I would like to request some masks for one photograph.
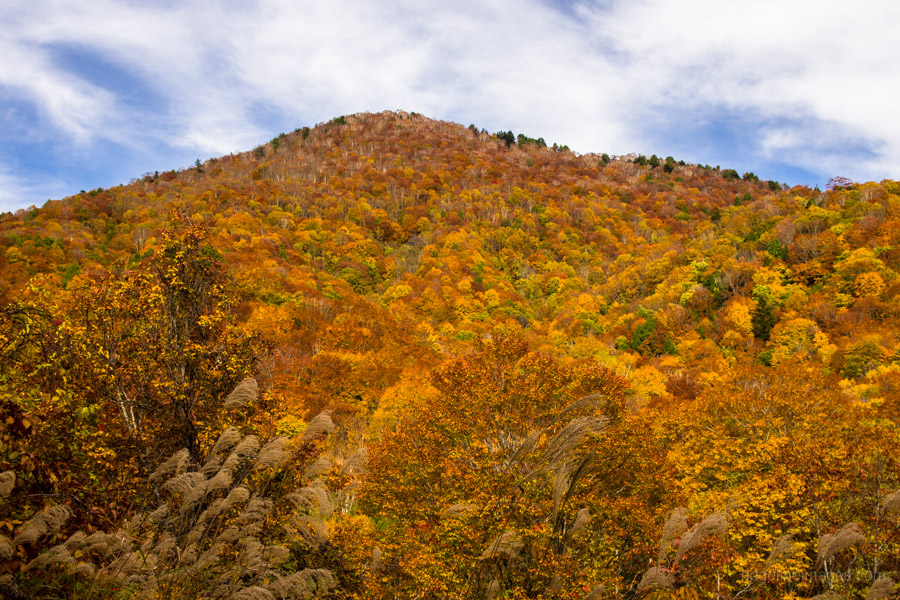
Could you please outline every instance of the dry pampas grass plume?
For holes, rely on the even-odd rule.
[[[562,505],[564,497],[569,490],[572,482],[571,473],[571,465],[561,464],[553,472],[551,480],[551,484],[553,505],[553,517],[556,517]]]
[[[238,456],[244,458],[252,458],[256,456],[260,446],[259,438],[255,435],[248,435],[241,440],[232,451],[230,456]]]
[[[289,560],[291,553],[289,549],[283,546],[273,545],[265,547],[263,551],[263,559],[271,566],[280,566]]]
[[[282,436],[278,436],[265,445],[259,452],[254,468],[257,470],[262,470],[270,468],[278,468],[283,464],[288,455],[287,450],[288,438]]]
[[[245,486],[237,486],[229,491],[228,495],[215,501],[202,513],[198,519],[198,524],[205,524],[234,507],[246,503],[250,496],[250,492]]]
[[[565,426],[549,441],[545,455],[545,459],[548,464],[555,465],[567,460],[571,457],[571,453],[587,435],[602,431],[608,421],[605,417],[581,417],[572,420]]]
[[[507,531],[496,538],[482,554],[479,560],[487,560],[499,556],[504,556],[508,558],[514,558],[520,552],[524,545],[515,531]]]
[[[208,478],[213,476],[220,471],[224,461],[220,456],[211,456],[201,468],[199,472]]]
[[[829,590],[824,592],[813,597],[811,600],[843,600],[842,596],[831,590]]]
[[[897,582],[889,576],[883,576],[876,580],[868,591],[865,600],[883,600],[893,594],[897,586]]]
[[[174,475],[182,474],[189,462],[190,457],[188,449],[183,449],[178,451],[165,461],[149,476],[148,480],[152,485],[158,482],[167,480]]]
[[[650,589],[667,589],[672,587],[673,583],[673,578],[670,572],[662,567],[656,566],[647,570],[638,585],[637,589],[639,592]]]
[[[168,504],[163,504],[149,514],[146,518],[147,522],[148,522],[154,525],[160,525],[168,519],[170,510]]]
[[[256,379],[249,377],[239,383],[234,389],[226,398],[224,402],[224,408],[228,409],[244,407],[256,401],[258,392],[258,385]]]
[[[686,514],[686,509],[682,507],[676,507],[673,511],[668,520],[666,521],[660,543],[660,547],[658,557],[658,562],[663,562],[665,558],[671,549],[674,541],[682,535],[688,528]]]
[[[222,469],[213,477],[207,480],[201,472],[196,474],[202,476],[198,483],[185,494],[184,498],[180,511],[183,515],[187,513],[208,496],[216,491],[229,489],[233,480],[231,471]],[[185,475],[195,475],[193,473]]]
[[[266,589],[258,586],[254,586],[242,589],[230,596],[230,600],[276,600],[274,595]]]
[[[709,516],[700,523],[692,528],[682,539],[675,557],[675,563],[679,562],[685,553],[698,546],[707,538],[725,534],[729,524],[726,514],[720,512]]]
[[[14,547],[12,543],[7,537],[0,535],[0,560],[8,560],[14,555],[15,551]]]
[[[371,559],[369,564],[369,568],[373,571],[378,571],[383,567],[383,563],[382,559],[383,553],[380,547],[375,547],[372,552]]]
[[[849,523],[834,534],[826,534],[820,537],[818,545],[818,563],[821,564],[832,559],[838,553],[855,545],[865,541],[865,537],[859,527],[856,523]]]
[[[318,485],[312,485],[303,487],[295,493],[287,497],[297,506],[310,511],[315,507],[319,516],[324,517],[330,516],[334,510],[334,506],[329,497],[326,489]]]
[[[193,490],[202,485],[206,482],[206,477],[201,473],[191,472],[189,473],[183,473],[170,479],[163,484],[160,489],[173,495],[185,498],[189,496]]]
[[[238,524],[243,525],[260,522],[264,521],[271,512],[273,508],[274,504],[271,499],[254,495],[249,501],[244,510],[237,519]]]
[[[304,542],[312,548],[318,548],[328,540],[329,536],[329,530],[325,522],[320,518],[300,515],[302,516],[295,516],[291,524],[294,533]]]
[[[78,563],[65,545],[61,544],[48,549],[40,554],[26,565],[25,571],[29,571],[41,567],[51,567],[58,570],[68,571],[75,567]]]
[[[576,535],[588,525],[591,519],[590,511],[586,508],[581,508],[578,512],[574,521],[570,529],[570,535]]]
[[[302,435],[301,442],[309,442],[323,435],[329,434],[334,430],[335,426],[330,416],[327,412],[321,412],[308,423],[307,428]]]
[[[345,461],[341,470],[341,475],[350,475],[354,473],[360,473],[364,472],[365,467],[368,457],[368,450],[364,447],[360,447],[348,458]]]
[[[796,554],[797,548],[795,547],[793,535],[788,534],[783,536],[778,539],[774,547],[767,560],[766,565],[770,566],[780,559],[788,558]]]
[[[241,440],[233,449],[223,464],[220,470],[226,470],[232,472],[236,471],[242,460],[249,460],[256,457],[260,446],[259,438],[254,435],[248,435]]]
[[[223,431],[210,451],[210,456],[227,453],[242,439],[242,435],[238,429],[234,427],[230,427]]]
[[[900,512],[900,490],[898,490],[893,493],[885,498],[882,508],[885,514],[892,514]]]
[[[267,586],[278,598],[308,598],[330,590],[338,584],[329,569],[305,569],[277,579]]]
[[[507,464],[511,466],[516,464],[530,452],[534,449],[543,432],[539,430],[532,430],[510,457]]]
[[[480,505],[474,504],[453,504],[441,513],[441,517],[446,519],[461,518],[480,510]]]
[[[4,498],[10,495],[15,483],[16,477],[15,473],[12,471],[7,471],[0,474],[0,498]]]
[[[310,480],[314,480],[333,469],[334,465],[328,458],[320,457],[306,468],[304,472],[305,477]]]
[[[58,534],[71,515],[69,509],[61,505],[56,505],[46,509],[24,524],[19,534],[14,538],[13,543],[17,545],[33,544],[43,537],[48,536],[52,536]]]
[[[278,598],[308,598],[330,590],[337,585],[337,581],[328,569],[305,569],[277,579],[267,586]]]

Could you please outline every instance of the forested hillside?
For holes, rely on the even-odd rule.
[[[413,112],[351,115],[282,135],[253,150],[0,216],[0,559],[0,591],[12,598],[538,598],[697,597],[805,598],[825,594],[873,600],[890,597],[900,564],[900,182],[858,183],[835,177],[825,191],[785,186],[728,168],[687,164],[672,157],[580,155],[537,138],[430,120]]]

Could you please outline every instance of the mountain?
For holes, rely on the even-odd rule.
[[[0,416],[9,426],[0,437],[0,472],[12,473],[11,501],[0,510],[1,564],[11,586],[37,586],[27,575],[53,564],[92,575],[85,596],[124,581],[109,565],[130,555],[126,546],[81,560],[48,560],[54,532],[127,532],[136,547],[162,534],[148,525],[126,529],[123,521],[162,501],[174,513],[164,524],[179,552],[207,552],[208,562],[165,594],[264,597],[328,589],[335,597],[598,597],[643,594],[653,587],[769,597],[816,595],[827,585],[809,572],[866,569],[870,579],[899,568],[898,473],[900,183],[833,180],[827,191],[785,186],[726,168],[687,164],[672,157],[581,155],[532,137],[431,120],[413,112],[350,115],[279,136],[258,148],[0,216]],[[283,529],[255,529],[228,541],[190,528],[241,521],[240,502],[222,509],[239,488],[272,499],[268,521]],[[68,520],[21,544],[22,523],[41,509],[67,511]],[[130,572],[134,590],[158,589],[174,558],[152,550],[161,569]],[[225,568],[226,555],[263,566],[239,576]],[[872,592],[861,577],[843,585],[849,593]],[[249,541],[283,550],[254,555]]]

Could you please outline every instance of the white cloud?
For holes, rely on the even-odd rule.
[[[16,3],[20,20],[13,36],[20,52],[42,57],[45,44],[68,44],[90,48],[135,72],[168,102],[164,129],[146,133],[181,145],[202,144],[200,150],[221,151],[245,144],[254,132],[252,108],[263,101],[286,113],[325,119],[347,112],[402,108],[440,117],[469,115],[472,122],[486,118],[498,125],[564,128],[570,114],[590,116],[595,122],[610,109],[601,100],[613,97],[615,85],[593,86],[592,79],[607,69],[603,57],[590,56],[588,47],[561,15],[537,2],[525,2],[512,11],[504,2],[361,4],[344,0],[325,3],[274,0],[213,11],[204,3],[186,3],[155,12],[106,0],[44,4],[45,10],[26,11],[24,2]],[[84,116],[83,134],[108,138],[111,115],[127,123],[124,106],[110,107],[108,100],[101,111],[88,111],[70,101],[71,112]],[[43,66],[39,68],[60,82],[68,75]],[[600,133],[617,129],[609,117],[606,126],[594,128]],[[229,130],[236,132],[228,141],[221,135]],[[569,130],[583,132],[584,121]]]
[[[57,180],[43,180],[36,183],[21,176],[14,174],[0,164],[0,212],[11,212],[33,205],[41,206],[47,200],[60,195],[66,188]]]
[[[126,3],[115,0],[7,0],[0,8],[0,85],[12,96],[37,106],[45,127],[74,144],[110,141],[140,153],[161,145],[206,156],[250,148],[274,134],[272,122],[296,127],[353,112],[401,108],[492,129],[512,129],[569,145],[580,151],[660,151],[659,130],[691,131],[692,122],[673,124],[670,119],[721,113],[726,118],[745,119],[758,131],[745,132],[758,159],[821,171],[832,168],[854,178],[885,178],[900,165],[900,123],[893,115],[900,93],[898,43],[891,29],[900,16],[900,5],[882,0],[847,5],[833,0],[764,0],[751,4],[705,0],[677,3],[660,0],[575,3],[563,11],[541,1],[381,2],[266,0],[211,5],[198,0],[166,3]],[[67,47],[89,52],[127,71],[145,87],[153,102],[139,107],[117,90],[60,65],[54,52]],[[868,160],[847,164],[868,145]]]
[[[841,147],[823,148],[822,138],[833,138],[836,130],[844,131],[843,139],[868,140],[883,154],[869,164],[843,165],[858,177],[886,177],[900,165],[900,122],[893,115],[900,93],[900,66],[895,59],[900,45],[893,29],[900,18],[900,4],[888,1],[871,1],[852,4],[830,0],[767,0],[749,4],[706,0],[682,4],[654,0],[618,3],[613,11],[589,11],[591,22],[603,30],[615,48],[627,58],[630,94],[641,93],[656,105],[714,106],[756,113],[762,119],[783,120],[796,143],[780,148],[767,143],[766,150],[785,162],[798,161],[804,166],[818,169],[828,152],[840,156]],[[809,126],[804,135],[798,136],[794,124],[799,121]]]
[[[0,53],[4,58],[0,63],[0,84],[13,94],[21,94],[38,107],[54,125],[76,141],[85,142],[91,137],[93,128],[103,125],[112,99],[108,92],[90,85],[67,73],[60,71],[39,54],[30,52],[23,46],[0,40]]]

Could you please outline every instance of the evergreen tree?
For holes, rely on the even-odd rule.
[[[766,341],[769,339],[771,331],[776,322],[776,318],[773,305],[768,297],[764,295],[760,295],[757,299],[757,303],[751,314],[751,320],[754,337],[758,339]]]

